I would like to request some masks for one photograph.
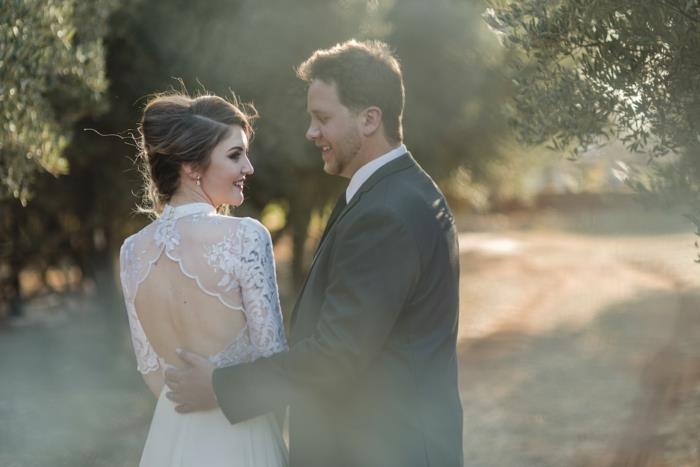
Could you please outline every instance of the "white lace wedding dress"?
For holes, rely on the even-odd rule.
[[[217,215],[211,204],[193,203],[175,207],[167,205],[160,217],[124,242],[120,257],[121,279],[138,371],[144,374],[163,371],[166,365],[181,365],[173,347],[181,346],[205,355],[217,367],[233,365],[286,350],[270,237],[263,225],[252,219]],[[175,412],[173,403],[164,396],[169,389],[164,385],[157,403],[140,463],[144,467],[173,466],[228,466],[275,467],[287,465],[287,452],[274,416],[270,413],[232,426],[219,409],[185,414]]]

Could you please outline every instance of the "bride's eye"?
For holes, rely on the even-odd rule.
[[[236,151],[236,152],[229,154],[229,158],[235,162],[236,160],[237,162],[241,155],[241,153],[240,151]]]

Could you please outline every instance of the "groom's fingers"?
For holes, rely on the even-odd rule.
[[[173,391],[170,391],[166,393],[166,397],[170,400],[176,404],[182,405],[182,401],[181,397],[178,393]]]
[[[193,352],[183,349],[178,348],[176,351],[179,357],[185,362],[193,366],[200,366],[208,364],[209,362],[207,358],[203,356]]]
[[[192,408],[186,404],[180,404],[175,407],[175,411],[179,413],[188,413],[192,411]]]
[[[179,384],[181,379],[181,370],[177,370],[177,369],[173,367],[168,367],[165,372],[165,383],[171,388],[173,388]]]

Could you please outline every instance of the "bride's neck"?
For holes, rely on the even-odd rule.
[[[174,206],[178,206],[193,203],[203,203],[212,204],[210,200],[202,190],[193,189],[188,187],[180,187],[172,196],[168,204]]]

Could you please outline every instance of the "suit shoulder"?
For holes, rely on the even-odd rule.
[[[414,216],[419,215],[422,208],[431,208],[437,203],[444,203],[444,195],[431,177],[418,166],[414,166],[386,177],[382,182],[377,184],[372,194],[374,201],[393,209],[404,210]]]
[[[443,194],[437,185],[429,175],[417,165],[406,170],[395,173],[385,179],[382,184],[377,184],[377,190],[373,190],[372,201],[373,209],[379,209],[391,211],[394,217],[400,219],[418,239],[424,239],[455,228],[453,215]]]

